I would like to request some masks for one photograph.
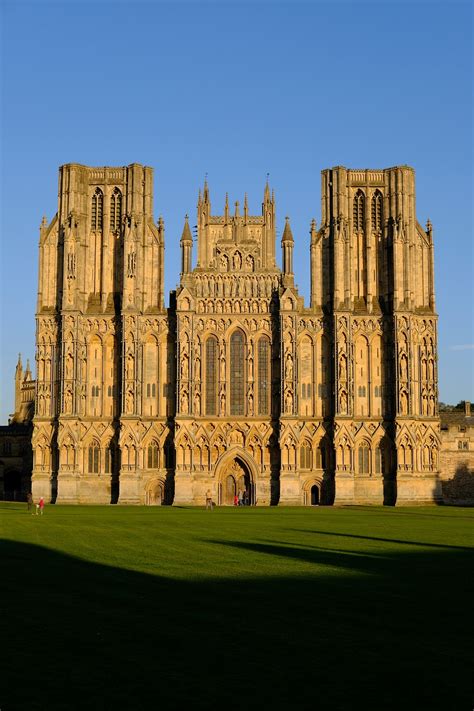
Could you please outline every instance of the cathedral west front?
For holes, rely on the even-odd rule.
[[[36,347],[37,372],[33,426],[33,496],[61,503],[101,503],[203,505],[208,489],[217,505],[232,504],[237,494],[246,491],[250,505],[298,505],[427,503],[440,500],[439,458],[440,442],[437,382],[437,319],[435,304],[432,225],[420,226],[415,215],[415,172],[407,165],[380,170],[350,170],[340,166],[322,171],[321,222],[311,221],[308,245],[311,269],[310,302],[307,306],[294,284],[293,237],[288,217],[281,238],[281,268],[277,260],[275,196],[266,184],[260,215],[249,215],[247,202],[224,205],[217,215],[206,182],[197,203],[197,254],[187,216],[181,233],[181,281],[166,307],[164,289],[164,220],[153,220],[153,169],[139,165],[99,168],[70,164],[60,167],[58,212],[49,224],[44,218],[40,230]]]

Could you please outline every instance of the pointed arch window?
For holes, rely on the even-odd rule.
[[[363,442],[359,447],[358,451],[358,455],[359,473],[362,474],[369,474],[370,468],[369,470],[370,450],[367,443]]]
[[[98,442],[95,441],[91,443],[88,449],[88,473],[99,473],[100,463],[100,448]]]
[[[206,415],[217,415],[217,340],[213,335],[206,340]]]
[[[121,223],[122,213],[122,194],[120,190],[116,187],[113,192],[111,196],[110,205],[110,227],[111,231],[115,232],[119,231]]]
[[[96,188],[95,192],[92,197],[91,212],[91,229],[97,231],[102,230],[103,224],[103,193],[100,188]]]
[[[159,460],[159,453],[158,446],[156,442],[152,442],[148,447],[148,453],[147,451],[148,461],[148,469],[157,469]]]
[[[258,404],[259,414],[268,415],[270,411],[270,341],[268,337],[263,336],[259,339],[258,346]]]
[[[237,329],[232,335],[230,341],[230,411],[231,415],[244,415],[244,403],[245,373],[244,367],[245,361],[245,341],[243,333]]]
[[[379,232],[382,230],[383,218],[383,198],[382,193],[378,190],[376,190],[372,198],[371,209],[371,214],[372,230]]]
[[[365,213],[365,198],[364,193],[359,189],[354,196],[353,205],[353,227],[354,231],[359,232],[364,231]]]
[[[311,463],[312,465],[311,458],[312,460],[311,453],[312,455],[311,448],[309,442],[305,441],[302,445],[300,449],[300,465],[301,469],[307,469],[305,470],[311,469]]]

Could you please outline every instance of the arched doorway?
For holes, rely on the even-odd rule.
[[[147,485],[146,498],[146,504],[152,506],[162,505],[164,501],[165,495],[165,486],[163,480],[154,480]]]
[[[234,459],[230,460],[223,473],[221,481],[219,485],[219,505],[233,505],[235,496],[242,492],[242,495],[247,505],[255,505],[255,488],[250,471],[246,464],[238,457]]]
[[[7,470],[4,474],[4,499],[7,501],[16,501],[22,499],[22,480],[21,473],[17,470]]]
[[[310,496],[311,506],[315,506],[319,505],[320,499],[320,495],[319,486],[315,484],[314,483],[311,487]]]

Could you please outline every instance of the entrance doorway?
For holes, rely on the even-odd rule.
[[[316,484],[311,487],[311,506],[315,506],[319,505],[320,495],[319,488]]]
[[[161,481],[157,481],[152,483],[149,487],[147,491],[146,498],[146,503],[151,506],[156,505],[162,505],[164,498],[164,483]]]
[[[241,492],[248,505],[255,505],[255,489],[250,472],[244,462],[237,458],[230,463],[225,472],[223,477],[222,482],[219,486],[219,503],[222,505],[234,505],[234,498]]]

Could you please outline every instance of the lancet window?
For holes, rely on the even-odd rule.
[[[158,445],[154,442],[148,446],[148,453],[147,451],[148,459],[148,469],[158,469],[158,455],[159,457]]]
[[[117,188],[115,188],[111,196],[110,205],[110,227],[111,231],[118,231],[120,228],[122,213],[122,195],[121,191]]]
[[[244,415],[244,400],[245,378],[244,368],[245,356],[245,343],[243,334],[240,330],[233,333],[230,342],[230,411],[231,415]]]
[[[301,469],[311,469],[311,446],[306,440],[302,445],[300,449],[300,465]]]
[[[100,188],[97,188],[92,198],[91,211],[91,229],[97,231],[102,230],[103,224],[103,194]]]
[[[353,204],[353,227],[354,231],[358,232],[364,230],[365,213],[365,198],[364,193],[360,190],[358,190],[354,197]]]
[[[260,338],[258,345],[258,403],[259,413],[263,415],[268,415],[270,408],[270,342],[268,338],[264,336]]]
[[[206,415],[217,415],[217,339],[211,335],[206,342]]]
[[[363,442],[359,447],[358,451],[358,455],[359,473],[362,474],[368,474],[370,470],[369,467],[370,454],[370,450],[367,443]]]
[[[376,190],[372,198],[371,208],[371,212],[372,230],[379,232],[382,230],[383,218],[383,198],[382,193],[378,190]]]
[[[88,473],[99,473],[100,461],[100,448],[98,442],[93,441],[88,449]]]

